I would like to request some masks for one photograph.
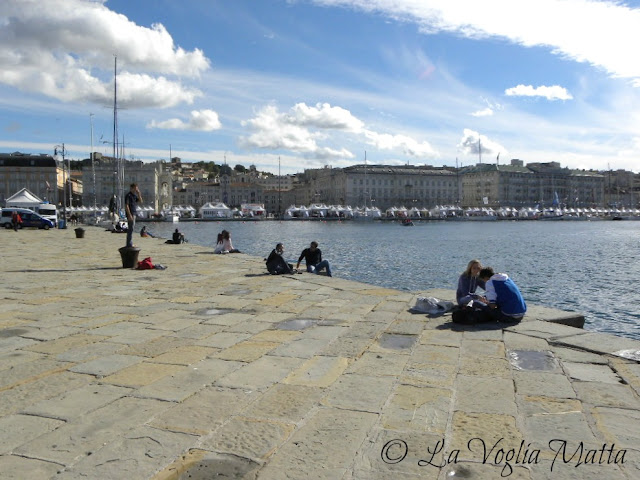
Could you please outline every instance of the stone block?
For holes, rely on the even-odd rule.
[[[326,397],[322,401],[323,404],[331,407],[368,412],[379,413],[390,394],[395,379],[388,377],[373,377],[362,375],[350,374],[339,377],[328,389]]]
[[[282,383],[294,385],[299,385],[317,387],[327,387],[335,382],[342,374],[349,364],[348,359],[339,357],[316,356],[306,361],[284,379]]]
[[[87,362],[76,365],[69,370],[73,372],[99,376],[104,376],[112,374],[122,369],[142,362],[145,358],[131,355],[109,355]]]
[[[0,418],[0,455],[9,453],[24,444],[46,433],[54,430],[65,423],[59,420],[28,415],[9,415]]]
[[[215,382],[215,385],[223,387],[238,388],[253,390],[263,390],[280,381],[301,365],[301,360],[296,358],[265,355],[257,360],[240,368],[221,378]]]
[[[156,364],[152,363],[142,362],[122,369],[111,375],[107,376],[102,379],[103,382],[122,386],[135,388],[150,384],[166,376],[175,375],[187,367],[176,365]]]
[[[389,401],[383,408],[381,422],[382,427],[387,430],[424,432],[434,434],[444,435],[447,425],[452,397],[452,391],[448,389],[423,387],[418,387],[410,385],[398,385],[392,395]]]
[[[456,395],[455,410],[460,410],[469,413],[479,413],[502,414],[517,416],[517,411],[515,401],[515,395],[513,382],[511,378],[484,377],[458,375],[455,385]]]
[[[233,416],[239,414],[249,403],[254,401],[259,394],[253,391],[234,388],[228,389],[208,386],[200,390],[183,401],[170,407],[164,412],[152,419],[149,424],[157,428],[197,435],[208,435]]]

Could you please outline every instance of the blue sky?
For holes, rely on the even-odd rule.
[[[329,165],[339,167],[363,162],[365,153],[369,163],[450,165],[478,163],[478,139],[482,148],[482,162],[506,162],[514,157],[529,162],[557,161],[571,168],[640,170],[640,5],[640,1],[610,2],[587,0],[186,0],[109,0],[4,0],[0,5],[0,152],[53,153],[54,146],[64,142],[71,158],[88,158],[93,124],[95,150],[111,155],[114,54],[118,57],[119,139],[124,138],[126,157],[145,160],[169,159],[169,152],[188,161],[202,160],[251,165],[277,174],[279,157],[282,174]]]

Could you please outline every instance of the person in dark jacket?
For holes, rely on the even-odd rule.
[[[298,260],[296,269],[299,269],[302,259],[305,259],[307,272],[319,274],[321,270],[326,268],[327,272],[327,276],[332,277],[331,270],[328,260],[322,260],[322,254],[317,242],[311,242],[310,247],[303,250]]]
[[[283,258],[284,246],[282,243],[278,243],[275,248],[270,254],[266,261],[266,267],[270,274],[290,274],[294,272],[292,265],[287,263],[285,259]]]

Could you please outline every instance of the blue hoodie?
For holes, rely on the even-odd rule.
[[[485,287],[486,293],[486,297],[489,302],[498,306],[504,315],[515,317],[522,317],[526,313],[527,307],[520,291],[514,282],[509,278],[507,274],[499,273],[492,276],[486,283]]]

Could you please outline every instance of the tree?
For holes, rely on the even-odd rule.
[[[243,165],[239,164],[237,164],[234,168],[234,170],[240,173],[245,173],[247,170]]]
[[[231,176],[232,172],[232,171],[231,167],[225,164],[225,165],[220,166],[220,175],[226,175]]]

